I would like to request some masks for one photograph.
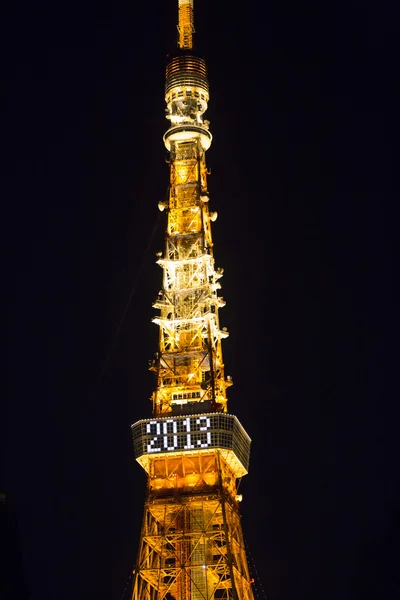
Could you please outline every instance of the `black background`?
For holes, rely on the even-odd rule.
[[[196,50],[208,60],[211,99],[207,114],[215,141],[207,154],[212,209],[220,214],[213,228],[216,264],[225,270],[222,293],[227,302],[220,319],[231,333],[224,345],[226,371],[236,383],[230,391],[229,411],[237,415],[253,440],[250,473],[241,483],[244,534],[268,600],[336,600],[400,598],[398,567],[399,536],[396,392],[390,383],[396,351],[390,344],[394,318],[392,241],[397,221],[390,209],[394,185],[394,145],[391,140],[397,24],[395,5],[367,2],[309,3],[247,3],[195,0]],[[175,46],[176,2],[97,1],[80,3],[42,2],[13,6],[3,23],[5,47],[4,215],[8,349],[8,395],[2,487],[7,493],[17,523],[22,566],[32,600],[120,600],[136,558],[146,478],[133,459],[130,424],[150,415],[149,397],[155,385],[146,365],[157,348],[157,327],[151,323],[151,305],[161,285],[161,271],[155,263],[155,252],[162,250],[165,215],[156,209],[167,190],[168,168],[161,136],[165,130],[163,87],[165,65]],[[4,561],[5,600],[24,596]],[[257,598],[263,597],[260,583],[256,580]]]

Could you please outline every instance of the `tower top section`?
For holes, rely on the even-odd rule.
[[[211,146],[212,136],[208,129],[208,121],[203,120],[203,115],[207,108],[209,97],[209,89],[207,77],[207,68],[204,60],[192,55],[193,45],[193,35],[194,31],[193,20],[194,0],[178,0],[178,46],[181,51],[171,59],[166,68],[165,99],[167,105],[166,112],[166,118],[170,120],[171,125],[164,136],[164,142],[167,149],[170,153],[173,148],[172,142],[192,142],[199,139],[203,150],[207,150]]]
[[[193,6],[193,0],[178,0],[178,23],[177,27],[178,31],[178,47],[183,50],[189,50],[193,49],[193,33],[195,32],[193,14],[194,13]]]

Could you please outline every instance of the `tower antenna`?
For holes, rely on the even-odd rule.
[[[178,31],[178,48],[185,50],[189,50],[193,49],[193,33],[195,33],[194,24],[194,18],[193,0],[178,0],[178,23],[177,27]]]

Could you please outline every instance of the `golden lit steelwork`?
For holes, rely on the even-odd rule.
[[[193,47],[193,35],[194,31],[193,18],[193,0],[178,0],[178,45],[180,49],[191,50]]]
[[[221,342],[229,333],[219,325],[219,309],[226,304],[218,292],[223,271],[214,264],[211,224],[218,214],[210,211],[205,154],[212,140],[208,121],[203,119],[209,99],[206,63],[201,59],[185,53],[173,58],[167,66],[165,91],[166,111],[170,125],[163,138],[169,155],[170,179],[168,199],[159,203],[159,209],[168,215],[164,253],[159,253],[157,262],[163,270],[163,285],[153,306],[160,312],[153,320],[159,327],[159,349],[150,367],[156,374],[156,389],[152,396],[153,417],[132,424],[135,457],[148,474],[148,484],[139,549],[134,575],[132,599],[137,600],[253,600],[240,519],[238,485],[241,477],[247,474],[250,451],[250,439],[236,417],[227,412],[227,389],[232,383],[231,377],[225,377]],[[179,49],[192,49],[193,1],[179,0]]]

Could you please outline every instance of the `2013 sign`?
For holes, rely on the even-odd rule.
[[[166,419],[161,421],[152,420],[146,424],[147,444],[147,453],[166,452],[180,450],[187,450],[210,447],[212,442],[211,435],[211,419],[205,415],[193,418]]]

